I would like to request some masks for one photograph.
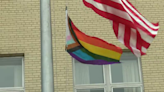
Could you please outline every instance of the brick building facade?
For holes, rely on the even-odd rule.
[[[1,0],[0,3],[0,57],[24,57],[22,65],[22,84],[20,89],[25,90],[27,92],[41,92],[41,73],[40,75],[41,70],[40,55],[40,0]],[[65,51],[65,5],[69,6],[68,7],[68,12],[70,17],[76,26],[82,31],[89,35],[99,37],[110,43],[112,43],[125,49],[127,49],[119,42],[118,42],[114,34],[109,21],[101,17],[95,13],[90,9],[87,8],[83,5],[82,0],[51,0],[52,27],[53,49],[54,73],[55,92],[73,92],[74,88],[73,80],[74,82],[73,74],[73,67],[72,58]],[[163,63],[164,55],[164,47],[163,43],[164,43],[163,39],[164,33],[161,29],[164,29],[164,11],[163,13],[164,0],[130,0],[137,9],[150,21],[155,22],[159,21],[160,25],[160,29],[157,36],[148,50],[147,54],[141,58],[142,77],[144,86],[144,92],[164,92],[164,61]],[[79,92],[103,92],[101,91],[76,91]],[[5,92],[1,90],[3,88],[1,85],[0,89],[0,92]],[[136,92],[142,92],[140,91],[133,91]]]

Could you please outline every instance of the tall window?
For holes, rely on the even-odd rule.
[[[1,57],[0,60],[0,92],[2,91],[5,92],[11,91],[16,92],[23,92],[24,88],[24,77],[23,62],[23,58],[21,57]]]
[[[74,86],[75,92],[143,92],[143,85],[142,81],[141,72],[140,59],[136,58],[132,53],[123,53],[121,57],[121,64],[103,65],[95,65],[83,64],[79,62],[74,59],[73,61],[74,71]]]

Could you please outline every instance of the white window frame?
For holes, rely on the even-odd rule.
[[[106,75],[104,77],[104,83],[95,84],[91,84],[85,85],[87,84],[83,85],[85,84],[75,84],[75,74],[74,76],[75,72],[75,59],[72,59],[73,63],[72,62],[73,70],[73,78],[74,82],[73,80],[74,84],[73,82],[74,86],[74,92],[77,92],[78,89],[91,89],[104,88],[104,92],[113,92],[113,88],[118,88],[133,87],[139,87],[141,88],[141,92],[144,92],[143,79],[142,75],[141,60],[139,57],[137,60],[138,63],[139,73],[140,82],[136,83],[136,81],[133,85],[133,83],[112,83],[112,79],[110,75],[111,75],[111,65],[103,65],[103,72],[104,74],[102,75]]]
[[[24,65],[25,67],[24,62],[24,57],[22,56],[17,56],[13,57],[0,57],[1,58],[21,58],[22,60],[22,87],[0,87],[0,92],[9,92],[7,91],[12,92],[25,92],[25,88],[24,75],[25,75],[24,68],[25,68]]]

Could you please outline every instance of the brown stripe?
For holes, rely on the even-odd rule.
[[[82,48],[84,47],[80,46],[77,46],[77,47],[70,49],[67,50],[68,53],[74,52],[81,49]]]
[[[67,46],[67,50],[70,49],[74,48],[81,45],[78,43],[74,43],[72,44],[71,44]]]

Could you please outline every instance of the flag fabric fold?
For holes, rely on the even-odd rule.
[[[159,25],[158,23],[151,23],[142,16],[128,0],[83,0],[84,5],[89,8],[90,8],[98,14],[103,17],[110,20],[112,24],[114,32],[118,40],[134,53],[137,57],[139,57],[146,54],[146,52],[153,40],[157,34],[158,33]]]
[[[66,51],[75,59],[82,63],[88,64],[101,65],[109,64],[120,63],[119,61],[122,54],[122,49],[119,47],[114,46],[116,45],[110,44],[96,37],[92,37],[87,35],[82,32],[77,28],[76,27],[68,16],[69,15],[66,15],[67,19],[66,17]]]

